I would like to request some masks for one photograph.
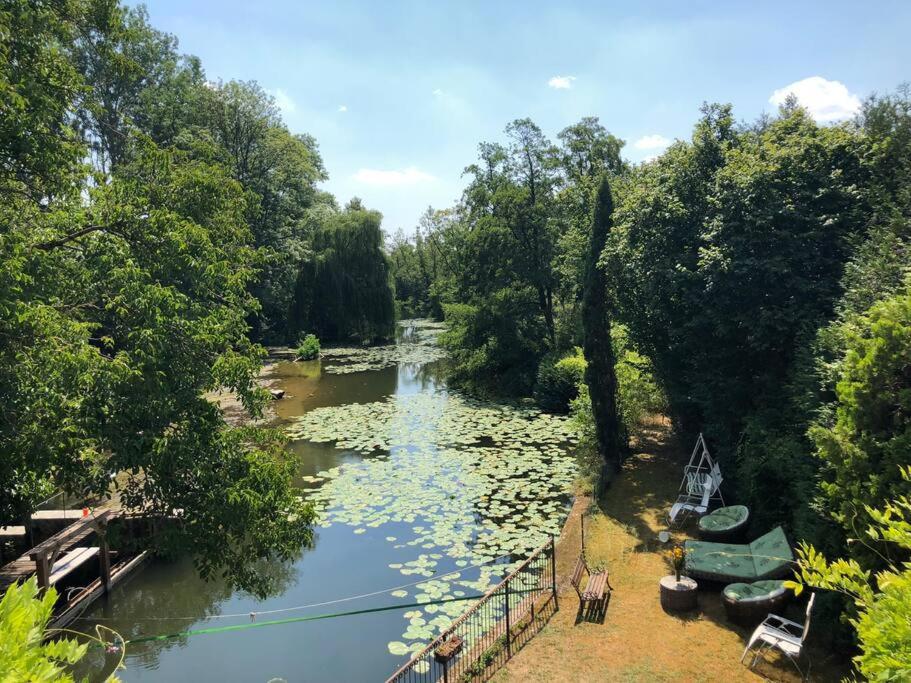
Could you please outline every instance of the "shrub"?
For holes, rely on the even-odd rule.
[[[320,343],[318,338],[313,334],[307,334],[300,342],[296,352],[297,354],[297,360],[312,360],[318,357],[320,353]]]
[[[40,597],[36,580],[32,578],[25,583],[10,585],[0,603],[0,681],[25,680],[37,682],[73,681],[73,677],[66,671],[65,666],[77,663],[84,655],[88,646],[71,639],[59,639],[44,643],[45,633],[57,596],[55,589],[51,587]]]
[[[616,361],[615,366],[617,380],[619,409],[623,424],[628,434],[649,414],[664,413],[667,408],[667,402],[663,391],[654,378],[651,361],[632,347],[626,328],[620,325],[613,325],[611,333]]]
[[[570,416],[578,436],[576,454],[580,475],[580,483],[585,493],[591,493],[594,489],[604,463],[598,451],[595,425],[588,388],[584,382],[580,382],[578,386],[578,395],[570,403]]]
[[[911,354],[911,286],[904,291],[873,305],[866,313],[844,324],[845,352],[839,366],[834,417],[832,424],[814,424],[808,432],[826,466],[827,479],[822,485],[828,509],[849,535],[869,524],[869,515],[865,513],[865,504],[877,506],[907,493],[908,482],[898,476],[898,467],[907,463],[911,439],[911,382],[908,359]],[[851,554],[857,559],[866,560],[875,568],[879,563],[877,553],[855,546]]]
[[[865,680],[888,681],[908,680],[911,675],[911,562],[888,561],[884,569],[872,575],[853,559],[840,559],[830,562],[812,546],[801,544],[798,554],[798,581],[787,584],[798,592],[806,585],[846,595],[853,599],[858,611],[858,615],[850,620],[857,631],[861,653],[853,659],[858,672]],[[911,499],[901,495],[880,510],[865,505],[866,517],[872,521],[866,533],[868,539],[884,547],[889,544],[905,558],[911,550]],[[911,482],[911,467],[898,468],[898,477],[907,487]]]
[[[586,365],[581,349],[577,347],[572,354],[559,358],[552,355],[544,358],[539,366],[534,393],[534,398],[542,409],[549,412],[566,414],[570,411],[570,402],[579,395],[579,384],[583,382]]]

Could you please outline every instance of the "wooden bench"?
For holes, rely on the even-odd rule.
[[[83,546],[74,548],[54,562],[52,571],[48,581],[49,585],[53,585],[85,563],[97,555],[100,551],[100,547],[87,547]]]
[[[584,554],[580,554],[571,578],[571,583],[578,595],[581,603],[580,608],[584,609],[588,603],[599,604],[603,602],[607,594],[613,589],[609,582],[608,572],[604,570],[592,573],[587,564]],[[588,578],[584,588],[582,588],[582,580],[583,572],[587,574]]]

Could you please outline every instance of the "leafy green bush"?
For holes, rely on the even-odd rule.
[[[563,357],[547,356],[543,359],[539,367],[534,392],[534,397],[540,407],[545,411],[564,414],[570,411],[570,402],[579,395],[579,384],[583,382],[586,365],[581,349],[577,347],[572,354]]]
[[[901,293],[873,305],[866,313],[846,322],[844,328],[846,351],[840,364],[836,393],[837,400],[833,424],[815,424],[809,432],[825,465],[826,480],[823,484],[824,495],[835,518],[849,534],[867,526],[870,520],[863,506],[868,503],[878,507],[908,492],[908,482],[898,475],[898,468],[908,462],[908,454],[911,449],[911,376],[908,371],[911,354],[911,285]],[[853,550],[851,555],[868,561],[871,566],[878,566],[877,553],[865,553],[861,547]]]
[[[0,602],[0,681],[67,682],[73,682],[73,677],[65,670],[65,665],[76,664],[84,655],[88,646],[69,639],[60,639],[44,643],[45,632],[58,594],[53,587],[39,597],[37,583],[34,577],[23,584],[12,584]]]
[[[857,670],[866,681],[895,681],[911,679],[911,563],[889,562],[884,570],[872,576],[854,559],[841,559],[830,562],[812,546],[802,544],[798,552],[798,581],[788,583],[798,594],[804,585],[844,594],[852,598],[858,610],[858,616],[850,621],[857,631],[861,652],[854,660]],[[911,548],[911,499],[903,495],[879,510],[865,505],[866,516],[871,520],[866,536],[874,542],[896,546],[906,558]],[[907,489],[911,483],[911,467],[898,468],[899,478]]]
[[[579,468],[579,483],[585,493],[592,493],[600,475],[601,469],[604,463],[598,451],[596,430],[588,387],[583,381],[578,384],[578,395],[570,403],[570,417],[578,436],[578,441],[576,449],[576,456]]]
[[[665,412],[667,408],[667,402],[663,391],[655,379],[650,360],[638,352],[631,344],[627,330],[621,325],[613,325],[611,332],[616,361],[615,370],[617,379],[619,408],[623,424],[629,434],[648,414],[657,414]]]
[[[473,391],[495,395],[529,395],[533,387],[538,365],[547,347],[546,327],[538,308],[536,296],[532,289],[523,287],[508,287],[497,291],[477,305],[461,304],[450,304],[443,306],[448,329],[439,339],[449,354],[449,378],[455,385]]]
[[[320,353],[320,343],[318,338],[313,334],[307,334],[300,342],[296,351],[297,355],[297,360],[312,360],[318,357]]]

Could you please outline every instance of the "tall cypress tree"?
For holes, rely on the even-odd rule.
[[[601,479],[601,485],[607,484],[620,467],[621,461],[626,449],[626,438],[618,413],[615,362],[610,329],[611,307],[607,293],[605,272],[597,264],[612,228],[613,201],[609,182],[606,176],[601,181],[597,193],[592,232],[590,238],[582,302],[583,346],[587,363],[585,379],[590,394],[599,452],[604,461]]]

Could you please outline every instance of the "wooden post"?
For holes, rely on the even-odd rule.
[[[449,683],[448,669],[450,661],[461,651],[464,644],[463,639],[456,635],[453,635],[434,651],[434,659],[443,666],[443,683]]]
[[[49,586],[50,569],[48,557],[46,553],[40,553],[35,559],[37,580],[39,589],[46,590]]]
[[[581,537],[581,552],[584,557],[585,551],[585,540],[584,517],[584,510],[580,515]]]
[[[99,559],[100,577],[106,592],[110,590],[111,580],[111,572],[110,551],[107,539],[107,524],[101,521],[98,526],[99,549],[100,547]]]

